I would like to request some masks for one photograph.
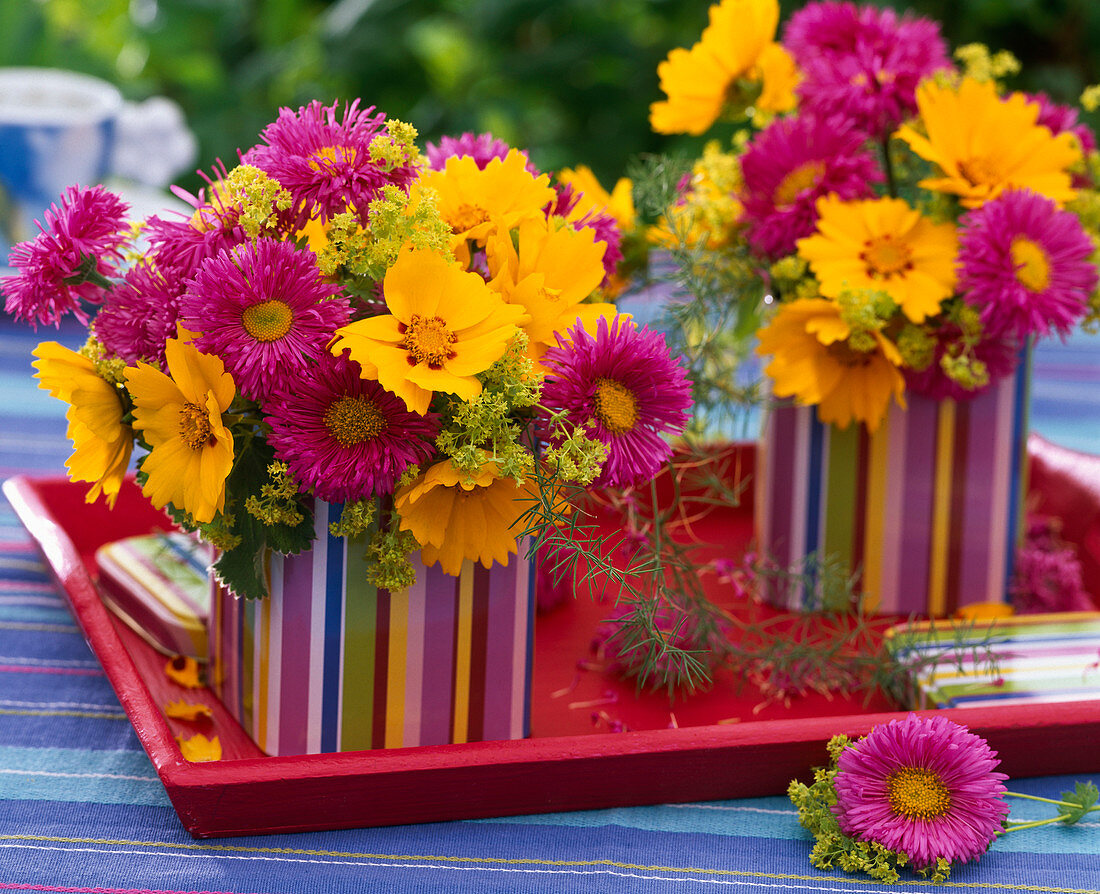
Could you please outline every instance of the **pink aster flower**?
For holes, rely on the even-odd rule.
[[[1075,215],[1059,208],[1052,200],[1027,190],[1012,190],[968,213],[961,221],[958,261],[958,285],[966,301],[981,310],[981,319],[990,335],[1010,335],[1022,340],[1032,334],[1049,335],[1052,330],[1065,337],[1086,311],[1090,295],[1096,289],[1098,276],[1095,266],[1089,261],[1094,246]]]
[[[1082,151],[1085,156],[1097,148],[1095,133],[1087,124],[1079,121],[1079,110],[1073,106],[1056,103],[1043,92],[1032,94],[1026,94],[1029,100],[1039,105],[1040,110],[1037,123],[1048,128],[1055,135],[1066,132],[1074,133],[1081,145]]]
[[[849,123],[838,118],[822,119],[804,116],[778,119],[755,137],[742,158],[744,189],[742,200],[748,239],[755,251],[766,258],[777,258],[794,252],[796,240],[811,235],[817,222],[816,200],[822,196],[833,192],[843,200],[870,198],[873,194],[873,185],[883,179],[875,159],[865,145],[864,136]]]
[[[680,434],[688,422],[691,403],[691,385],[682,366],[670,357],[663,335],[616,315],[610,327],[606,318],[600,318],[595,338],[578,322],[567,334],[567,338],[557,335],[557,346],[548,349],[541,360],[547,369],[542,401],[550,407],[568,410],[570,424],[586,426],[589,435],[608,445],[609,455],[596,484],[627,488],[651,479],[673,452],[661,434]]]
[[[994,771],[999,762],[985,740],[942,716],[923,717],[911,714],[906,718],[875,727],[871,733],[840,753],[834,785],[838,803],[832,808],[842,832],[851,838],[877,843],[893,851],[906,854],[915,869],[934,868],[941,857],[952,863],[974,860],[986,851],[1001,828],[1009,809],[1004,800],[1006,775]]]
[[[350,315],[350,305],[337,286],[323,282],[313,253],[286,242],[262,238],[253,243],[245,243],[204,262],[190,282],[181,302],[181,317],[186,328],[201,334],[193,342],[200,350],[220,356],[244,396],[260,401],[277,389],[297,382],[302,372],[322,354],[337,328],[347,323]]]
[[[271,431],[269,441],[279,459],[283,460],[305,488],[311,488],[318,497],[329,502],[344,502],[390,493],[407,466],[428,460],[434,451],[433,440],[438,432],[438,416],[421,416],[407,410],[402,400],[384,389],[375,381],[362,379],[360,366],[351,359],[324,354],[298,378],[285,384],[266,404]]]
[[[372,140],[381,132],[385,116],[370,107],[361,110],[356,99],[345,108],[342,118],[337,115],[338,103],[326,107],[316,100],[296,112],[282,107],[277,118],[260,134],[265,144],[255,146],[242,156],[242,161],[260,168],[291,192],[298,227],[315,213],[324,221],[351,208],[365,214],[368,205],[386,183],[406,187],[416,176],[415,168],[402,165],[389,171],[371,159],[369,148]]]
[[[71,186],[63,194],[60,207],[55,204],[44,213],[45,225],[38,223],[41,233],[32,240],[18,244],[10,251],[9,262],[19,273],[0,279],[0,289],[6,297],[5,308],[8,313],[37,329],[38,323],[58,325],[64,314],[71,312],[85,325],[89,319],[80,302],[100,303],[107,292],[108,279],[116,275],[120,249],[127,242],[126,223],[129,206],[116,195],[100,186],[85,188]]]
[[[845,2],[811,3],[791,17],[784,32],[784,45],[791,52],[803,76],[798,89],[803,108],[812,115],[841,117],[852,122],[857,129],[876,139],[882,139],[916,111],[915,91],[920,81],[938,71],[952,67],[937,22],[904,14],[900,19],[894,10]]]
[[[172,266],[160,267],[143,262],[131,268],[120,285],[116,287],[105,301],[94,321],[94,333],[110,354],[122,358],[130,366],[141,360],[164,368],[166,340],[176,336],[182,295],[185,287],[184,276]]]
[[[443,135],[438,146],[430,142],[426,143],[425,154],[432,170],[443,170],[449,157],[468,156],[473,158],[479,169],[484,169],[493,158],[504,159],[512,147],[502,140],[494,138],[490,133],[475,134],[466,132],[457,138]]]
[[[1083,570],[1075,547],[1064,541],[1060,535],[1060,520],[1051,517],[1029,514],[1024,542],[1016,552],[1012,579],[1009,589],[1014,607],[1019,614],[1042,612],[1091,611],[1095,606],[1083,583]]]

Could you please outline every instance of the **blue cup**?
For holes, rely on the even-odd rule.
[[[0,68],[0,263],[5,261],[12,245],[34,237],[39,231],[35,222],[52,203],[57,202],[64,189],[73,184],[88,185],[102,181],[108,171],[115,135],[115,124],[122,107],[122,96],[114,86],[100,79],[68,71],[39,68]]]

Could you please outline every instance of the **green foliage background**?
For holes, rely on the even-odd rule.
[[[698,141],[652,135],[647,122],[648,104],[660,97],[655,68],[671,48],[695,42],[706,21],[707,0],[5,0],[0,3],[0,64],[73,68],[113,80],[131,100],[162,93],[180,102],[200,139],[202,165],[220,157],[231,162],[238,148],[248,148],[281,106],[359,96],[394,117],[413,122],[426,140],[467,130],[486,131],[531,151],[535,163],[546,170],[586,162],[608,184],[625,171],[629,158],[644,151],[698,150]],[[918,0],[888,4],[938,19],[951,45],[981,40],[994,49],[1010,49],[1025,63],[1025,74],[1015,86],[1046,90],[1058,99],[1074,100],[1084,85],[1100,80],[1100,4],[1092,0]],[[805,3],[783,0],[785,16]],[[186,186],[198,185],[196,178],[180,178]]]

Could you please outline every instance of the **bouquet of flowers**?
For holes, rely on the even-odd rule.
[[[892,400],[904,408],[907,392],[958,399],[975,396],[1015,370],[1022,348],[1035,336],[1061,335],[1100,315],[1096,247],[1100,232],[1100,161],[1093,132],[1078,119],[1078,109],[1008,89],[1001,82],[1020,67],[1011,56],[971,44],[950,58],[936,22],[872,6],[830,0],[808,4],[789,19],[778,41],[778,0],[723,0],[711,8],[709,24],[693,47],[673,50],[657,70],[666,99],[651,105],[651,124],[660,133],[706,134],[717,121],[742,121],[729,146],[713,142],[683,176],[656,232],[659,242],[674,252],[693,291],[732,304],[748,340],[759,322],[757,353],[771,358],[764,369],[774,395],[817,407],[819,420],[844,428],[854,420],[875,431]],[[1089,89],[1081,101],[1094,109],[1098,91]]]
[[[88,499],[116,499],[137,444],[137,478],[146,497],[221,550],[214,571],[222,584],[244,598],[265,595],[264,556],[268,549],[291,555],[311,546],[314,498],[343,506],[336,535],[369,535],[372,584],[397,591],[411,584],[410,553],[457,576],[464,561],[507,563],[520,535],[562,517],[565,487],[626,487],[652,478],[672,452],[662,435],[683,430],[691,403],[690,384],[659,334],[637,327],[607,299],[619,258],[619,226],[583,169],[552,181],[519,152],[486,135],[445,139],[422,155],[414,128],[354,102],[327,106],[315,101],[297,110],[283,109],[231,171],[219,164],[198,197],[176,191],[195,211],[130,223],[124,201],[102,187],[72,187],[48,213],[40,236],[12,250],[13,275],[2,282],[8,313],[31,324],[55,324],[68,313],[89,326],[88,342],[78,353],[49,341],[34,350],[40,386],[69,404],[70,478],[89,484]]]

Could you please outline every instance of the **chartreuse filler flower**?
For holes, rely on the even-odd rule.
[[[331,503],[333,536],[365,537],[370,583],[399,592],[413,583],[413,557],[457,575],[466,561],[507,564],[525,530],[562,519],[561,487],[587,488],[600,478],[610,450],[595,419],[555,403],[536,360],[568,332],[581,333],[616,315],[607,290],[617,273],[622,233],[590,176],[568,183],[536,170],[525,154],[487,135],[463,135],[422,157],[414,128],[355,102],[283,109],[233,169],[216,166],[188,216],[154,216],[134,227],[123,202],[101,187],[71,189],[48,214],[41,235],[12,253],[16,274],[1,281],[7,309],[25,321],[55,323],[67,312],[89,321],[89,343],[79,354],[47,342],[36,353],[41,386],[70,404],[71,476],[90,484],[89,498],[118,496],[136,442],[137,480],[150,501],[219,548],[214,573],[224,588],[243,598],[267,595],[266,556],[310,550],[316,537],[315,507]],[[654,475],[668,453],[651,445],[642,453],[612,449],[616,486],[641,485]],[[644,396],[629,428],[661,438],[682,431],[686,413],[670,418]],[[654,364],[654,345],[642,338],[631,361]],[[666,382],[684,373],[661,344]],[[613,204],[617,214],[630,216],[621,187]],[[624,338],[637,328],[624,316],[616,325]]]
[[[912,715],[878,726],[859,740],[837,735],[828,744],[831,766],[815,769],[812,785],[793,780],[787,793],[799,812],[799,821],[816,839],[809,859],[816,868],[861,872],[888,883],[897,882],[907,867],[939,884],[947,880],[953,865],[979,859],[997,838],[1009,832],[1055,823],[1071,824],[1097,809],[1098,788],[1092,783],[1078,783],[1074,791],[1062,793],[1061,799],[1046,799],[1008,792],[1003,784],[1007,777],[995,769],[1000,761],[985,740],[941,715]],[[1057,809],[1056,816],[1043,820],[1014,823],[1008,820],[1009,808],[1004,799],[1009,796],[1047,802]]]

